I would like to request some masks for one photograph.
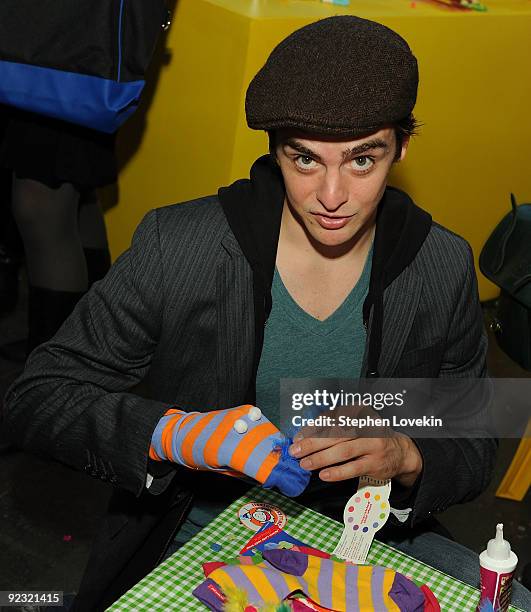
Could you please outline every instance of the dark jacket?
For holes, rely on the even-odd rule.
[[[267,156],[254,163],[250,180],[240,181],[213,196],[149,212],[137,230],[130,249],[119,258],[104,280],[94,285],[55,337],[31,354],[24,372],[7,393],[5,423],[14,441],[33,452],[41,452],[96,477],[110,480],[117,487],[84,576],[76,609],[102,609],[155,567],[192,499],[180,482],[179,469],[147,460],[151,436],[160,417],[171,406],[200,411],[239,405],[254,400],[256,372],[263,342],[263,327],[271,307],[271,287],[284,193],[282,178]],[[368,337],[361,374],[386,377],[484,377],[486,344],[471,249],[463,239],[432,222],[430,217],[401,192],[388,187],[379,205],[369,292],[363,308]],[[424,458],[424,469],[408,502],[414,507],[404,527],[415,525],[452,504],[472,499],[485,488],[492,472],[496,443],[490,439],[418,439],[417,444]],[[131,389],[142,381],[147,392],[142,396]],[[145,486],[148,470],[156,477],[148,490]]]

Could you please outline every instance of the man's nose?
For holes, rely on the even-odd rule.
[[[344,179],[342,178],[339,170],[331,169],[328,168],[320,184],[316,194],[318,200],[328,212],[334,212],[348,201],[348,191],[344,183]]]

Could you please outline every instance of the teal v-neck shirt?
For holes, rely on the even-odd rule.
[[[276,269],[272,287],[273,306],[265,330],[264,344],[257,376],[257,404],[274,424],[280,426],[279,401],[280,378],[328,377],[333,378],[357,378],[360,373],[366,338],[362,315],[362,306],[368,290],[372,257],[372,246],[361,276],[356,285],[339,308],[324,321],[319,321],[300,308],[290,296]],[[166,558],[202,529],[230,503],[245,492],[249,486],[246,482],[235,479],[227,479],[223,484],[223,493],[213,495],[213,491],[220,491],[219,484],[215,479],[220,476],[209,473],[194,473],[191,486],[195,491],[194,503],[186,520],[177,533],[173,543],[166,553]]]
[[[276,268],[274,274],[272,286],[272,309],[265,328],[264,344],[257,374],[256,389],[256,404],[275,425],[280,426],[279,398],[281,378],[359,378],[366,341],[366,333],[363,323],[362,306],[368,290],[372,260],[372,246],[360,278],[350,293],[334,313],[321,322],[302,309],[293,299],[286,288]]]

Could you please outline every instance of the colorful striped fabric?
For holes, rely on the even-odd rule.
[[[264,559],[258,563],[249,562],[248,558],[241,558],[238,565],[227,565],[211,572],[206,580],[194,590],[194,595],[210,609],[219,612],[223,610],[228,594],[243,590],[247,596],[249,606],[261,606],[280,603],[295,591],[301,592],[318,605],[339,612],[401,612],[423,612],[425,599],[422,590],[404,576],[392,570],[377,566],[348,564],[344,562],[304,554],[296,551],[276,549],[264,551]]]
[[[203,413],[196,412],[186,413],[177,409],[170,409],[160,420],[153,434],[149,455],[154,460],[168,460],[192,469],[213,470],[235,476],[247,476],[269,488],[275,487],[287,496],[296,496],[303,492],[310,480],[310,473],[300,467],[299,463],[286,452],[290,442],[255,406],[245,405],[234,408]]]

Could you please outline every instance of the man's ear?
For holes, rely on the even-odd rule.
[[[407,153],[407,152],[411,137],[408,135],[403,135],[401,138],[401,146],[400,151],[397,151],[397,154],[395,160],[396,163],[403,161]]]
[[[272,159],[278,164],[278,160],[276,150],[277,152],[277,138],[275,130],[268,130],[267,132],[269,149],[269,153]]]

